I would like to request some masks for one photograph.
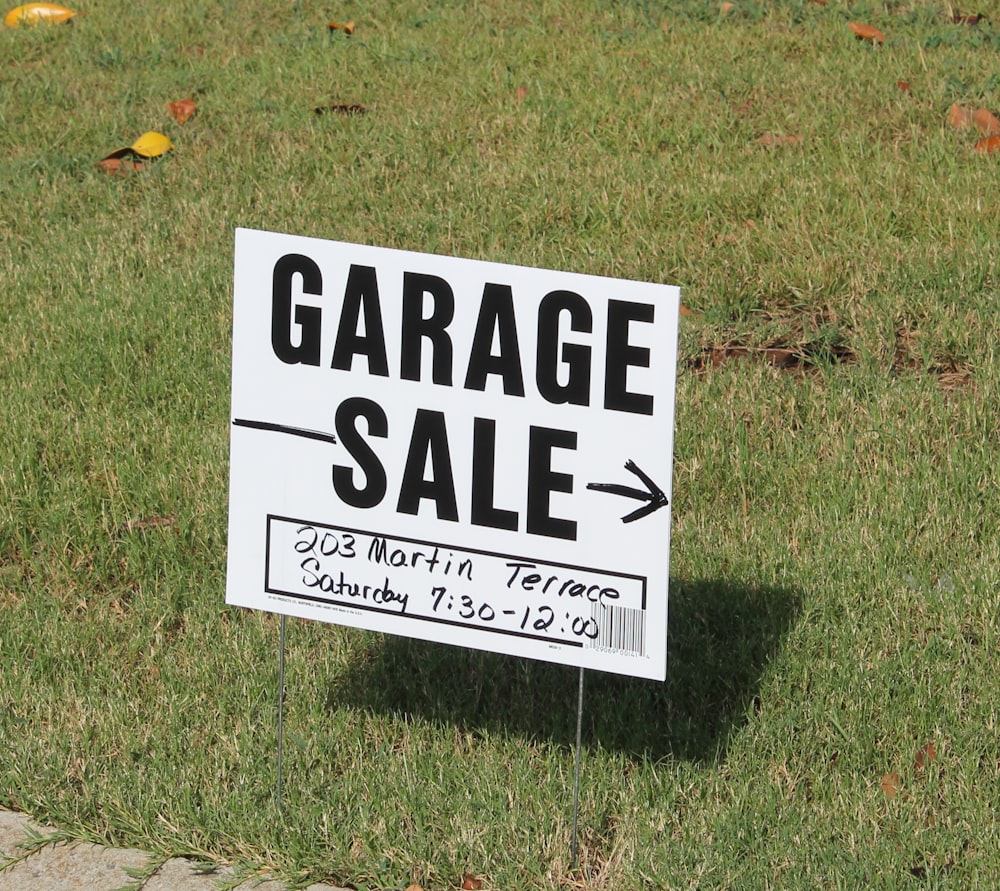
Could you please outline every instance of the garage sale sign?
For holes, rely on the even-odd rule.
[[[406,636],[654,679],[665,678],[673,421],[679,293],[674,287],[392,250],[240,229],[235,244],[230,496],[227,603]]]

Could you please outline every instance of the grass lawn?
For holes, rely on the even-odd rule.
[[[1000,4],[894,3],[594,0],[163,4],[95,0],[68,24],[0,30],[0,708],[0,805],[22,809],[74,836],[230,863],[302,886],[321,879],[369,889],[457,887],[469,872],[488,889],[993,888],[1000,873],[1000,685],[996,668],[1000,575],[998,460],[1000,155],[975,150],[990,121],[960,127],[962,110],[1000,112]],[[274,805],[278,618],[224,605],[233,243],[236,226],[678,285],[685,305],[677,392],[668,674],[665,684],[587,673],[579,864],[569,864],[576,670],[292,619],[288,628],[284,812]],[[151,129],[169,135],[175,149],[136,172],[109,176],[97,162]],[[166,104],[187,97],[198,111],[181,125]],[[882,40],[856,39],[850,21],[879,28]]]

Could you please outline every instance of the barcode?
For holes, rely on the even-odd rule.
[[[592,642],[591,647],[640,656],[645,656],[645,610],[605,605],[595,604],[591,615],[598,625],[598,636]]]

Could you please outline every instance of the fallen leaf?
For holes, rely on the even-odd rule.
[[[769,147],[773,147],[781,145],[796,145],[802,142],[804,138],[802,134],[787,134],[765,133],[756,140],[758,144]]]
[[[98,162],[99,168],[104,172],[110,175],[125,175],[131,173],[140,171],[145,163],[132,157],[130,151],[126,150],[129,156],[122,156],[117,153],[114,153]]]
[[[734,3],[729,0],[725,0],[720,6],[720,14],[723,15],[728,14],[734,7]]]
[[[986,135],[993,135],[1000,134],[1000,120],[991,112],[985,108],[968,109],[954,102],[949,109],[948,118],[949,124],[956,129],[975,128]]]
[[[936,749],[932,741],[926,744],[919,749],[915,757],[915,767],[918,771],[923,768],[937,757]]]
[[[181,126],[196,112],[196,103],[190,98],[180,100],[167,103],[168,110]]]
[[[883,44],[885,40],[885,35],[881,30],[869,25],[852,21],[847,24],[849,28],[858,40],[869,40],[878,44]]]
[[[1000,134],[1000,120],[993,113],[986,109],[982,108],[977,108],[972,113],[972,123],[978,130],[986,135],[993,135]]]
[[[992,135],[981,139],[974,145],[974,151],[980,154],[987,154],[1000,153],[1000,135]]]
[[[963,24],[969,26],[976,26],[983,17],[978,14],[963,15],[963,14],[956,12],[952,16],[952,22],[955,24]]]
[[[366,106],[359,104],[354,104],[338,103],[325,106],[318,106],[314,108],[314,113],[318,115],[330,112],[352,115],[357,115],[366,114],[369,110]]]
[[[138,138],[131,146],[132,151],[145,158],[156,158],[173,149],[173,145],[169,138],[162,134],[155,131],[148,131]]]
[[[328,24],[328,29],[332,31],[342,31],[348,36],[354,33],[355,27],[355,23],[353,20],[346,23],[330,22]]]
[[[901,785],[901,780],[897,772],[892,772],[883,776],[881,783],[882,790],[888,799],[893,799],[897,793]]]
[[[470,873],[464,873],[461,888],[465,891],[481,891],[482,887],[482,881]]]
[[[63,23],[68,21],[78,13],[60,5],[52,3],[38,2],[19,6],[11,10],[5,17],[5,25],[12,28],[38,24],[43,22],[51,24]]]
[[[141,136],[130,146],[124,147],[112,152],[99,161],[98,166],[107,174],[123,174],[136,172],[144,168],[143,159],[152,160],[159,157],[173,148],[172,142],[164,135],[153,131],[149,131]]]
[[[416,883],[410,883],[404,891],[423,891],[422,887]]]
[[[517,88],[515,92],[515,97],[518,102],[523,102],[527,97],[529,93],[528,87],[524,84],[520,84]]]
[[[911,86],[909,82],[904,80],[897,80],[897,85],[898,89],[902,91],[907,93],[911,92]]]
[[[948,122],[953,128],[960,129],[972,126],[972,112],[964,108],[957,102],[950,106],[948,114]]]

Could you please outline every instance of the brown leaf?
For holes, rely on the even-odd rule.
[[[977,14],[964,15],[956,11],[952,16],[952,22],[956,24],[961,24],[969,26],[976,26],[983,17],[981,15]]]
[[[953,103],[949,109],[948,118],[949,124],[956,129],[975,128],[987,136],[1000,134],[1000,120],[992,112],[983,108],[969,109],[965,108],[958,103]]]
[[[729,0],[725,0],[725,2],[721,3],[719,11],[721,15],[728,14],[734,7],[734,3]]]
[[[892,772],[883,776],[881,783],[882,790],[888,799],[893,799],[899,790],[901,785],[901,780],[897,772]]]
[[[481,891],[482,887],[482,881],[470,873],[464,873],[461,888],[465,891]]]
[[[190,98],[180,100],[167,103],[168,110],[181,126],[196,112],[196,103]]]
[[[98,167],[105,173],[111,175],[124,175],[139,171],[143,169],[145,161],[138,156],[131,147],[124,147],[113,152],[106,156],[98,162]]]
[[[334,31],[341,30],[348,36],[354,33],[355,27],[355,23],[353,20],[346,23],[333,22],[329,22],[328,25],[329,30]]]
[[[524,84],[520,84],[517,88],[515,92],[515,97],[518,102],[523,102],[527,97],[529,93],[528,87]]]
[[[981,154],[989,154],[1000,153],[1000,135],[995,135],[997,134],[980,139],[974,146],[974,152]]]
[[[314,113],[318,115],[328,112],[332,112],[350,115],[358,115],[365,114],[369,111],[368,107],[360,104],[352,103],[339,103],[326,106],[319,106],[314,108]]]
[[[852,21],[847,24],[849,28],[858,40],[869,40],[878,44],[883,44],[885,41],[885,35],[881,30],[869,25]]]
[[[901,91],[908,93],[911,92],[911,86],[909,82],[901,79],[897,81],[897,88]]]
[[[993,113],[986,109],[982,108],[977,108],[972,113],[972,123],[978,130],[988,136],[1000,134],[1000,120]]]
[[[1000,119],[987,108],[976,108],[970,109],[964,108],[956,102],[948,110],[948,123],[957,130],[963,130],[968,127],[975,127],[980,133],[984,133],[988,136],[993,136],[1000,133]]]
[[[948,114],[948,123],[953,127],[957,129],[961,129],[972,126],[972,112],[966,109],[956,102],[950,106]]]
[[[917,753],[915,759],[915,768],[919,770],[926,766],[937,757],[936,749],[933,742],[929,742],[921,747]]]
[[[144,164],[142,160],[132,157],[122,157],[110,156],[98,162],[98,167],[105,173],[111,175],[126,175],[130,173],[137,172],[143,168]]]

